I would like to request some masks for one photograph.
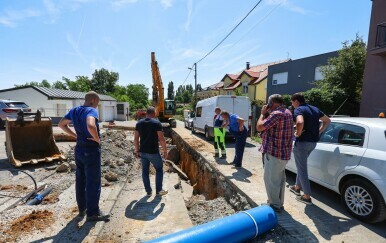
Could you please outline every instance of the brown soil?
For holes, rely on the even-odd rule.
[[[51,225],[54,221],[52,212],[46,210],[42,211],[34,211],[31,213],[20,217],[11,222],[11,226],[5,232],[7,236],[6,242],[15,242],[20,236],[31,232],[35,230],[41,230],[45,229]]]
[[[59,197],[59,192],[55,191],[57,192],[52,192],[44,198],[41,204],[44,205],[49,204],[53,204],[59,201],[58,195]]]
[[[0,190],[11,190],[24,191],[28,189],[28,187],[20,185],[7,185],[1,186],[0,184]]]

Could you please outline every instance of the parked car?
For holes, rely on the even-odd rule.
[[[193,120],[192,129],[193,134],[198,131],[205,133],[205,137],[208,141],[214,137],[213,121],[215,113],[215,108],[219,107],[223,110],[225,110],[230,113],[234,113],[245,120],[245,125],[250,131],[251,119],[251,107],[250,98],[243,96],[237,96],[221,95],[217,96],[198,101],[196,107],[195,116]],[[229,132],[226,136],[231,136]]]
[[[193,121],[195,115],[194,112],[189,111],[184,118],[184,124],[185,128],[190,129],[191,129]]]
[[[23,102],[19,101],[7,100],[0,100],[0,128],[4,128],[6,119],[7,117],[12,118],[16,118],[19,111],[22,110],[25,112],[30,112],[31,110],[28,105]]]
[[[315,149],[311,154],[308,160],[308,169],[309,179],[319,184],[340,194],[342,202],[347,210],[355,217],[363,221],[371,223],[379,222],[386,219],[386,119],[382,118],[363,118],[343,117],[341,118],[331,118],[331,123],[326,130],[322,133],[319,141]],[[289,170],[296,173],[296,167],[293,155],[286,167]]]

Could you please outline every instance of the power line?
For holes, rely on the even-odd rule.
[[[189,67],[190,70],[184,81],[181,86],[183,86],[185,82],[186,82],[192,71],[194,64],[190,69]]]
[[[233,33],[236,29],[250,14],[262,1],[263,0],[260,0],[247,14],[231,31],[217,44],[214,48],[198,61],[195,63],[199,63],[200,62],[208,56],[219,46]]]
[[[278,7],[284,3],[284,1],[283,1],[279,3],[273,8],[272,8],[270,12],[269,12],[264,16],[250,29],[237,41],[230,47],[226,49],[228,50],[224,53],[222,54],[225,54],[241,41],[243,39],[254,29],[262,22],[274,12]]]

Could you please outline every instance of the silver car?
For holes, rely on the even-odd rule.
[[[386,219],[386,118],[359,118],[347,117],[345,118],[331,118],[331,123],[327,129],[322,133],[319,141],[315,149],[311,154],[308,160],[308,169],[309,179],[340,194],[343,203],[346,209],[355,217],[363,221],[371,223],[379,222]],[[291,171],[296,173],[296,167],[293,154],[286,168]]]
[[[19,101],[7,100],[0,100],[0,128],[4,128],[5,125],[5,121],[7,117],[14,118],[16,118],[19,111],[22,110],[25,112],[30,112],[31,110],[28,105],[23,102]]]

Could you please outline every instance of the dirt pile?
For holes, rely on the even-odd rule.
[[[33,211],[26,215],[20,217],[11,222],[9,228],[5,232],[8,238],[4,239],[0,239],[5,242],[15,242],[21,235],[25,235],[35,230],[43,230],[49,227],[52,222],[54,221],[53,217],[53,213],[47,210],[42,211]]]
[[[125,131],[108,130],[101,135],[101,153],[102,177],[106,176],[110,178],[110,175],[114,174],[118,176],[118,180],[124,180],[129,175],[138,174],[140,164],[139,163],[134,154],[134,142],[127,139]],[[74,148],[67,152],[68,161],[75,161]]]
[[[219,197],[213,200],[205,200],[205,197],[201,195],[195,195],[190,198],[190,200],[186,202],[186,206],[188,210],[188,213],[194,225],[198,225],[202,224],[221,218],[231,215],[235,213],[235,211],[223,197]]]

